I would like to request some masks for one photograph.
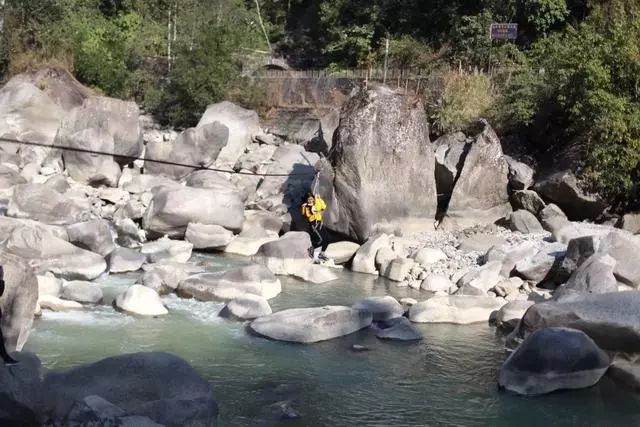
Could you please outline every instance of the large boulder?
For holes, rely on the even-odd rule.
[[[0,402],[0,423],[4,426],[42,426],[43,394],[43,384],[41,376],[41,363],[37,356],[31,353],[22,352],[13,354],[13,358],[20,362],[16,365],[10,367],[0,364]]]
[[[498,261],[493,261],[470,271],[463,276],[457,283],[460,288],[457,294],[460,295],[472,295],[483,296],[503,279],[500,274],[502,267],[502,263]]]
[[[311,259],[308,251],[311,246],[310,236],[304,232],[288,232],[279,239],[262,245],[256,254],[253,259],[256,263],[264,265],[275,274],[280,275],[292,275],[305,269],[311,264]]]
[[[528,165],[509,156],[505,156],[509,167],[509,181],[510,185],[513,190],[526,190],[534,184],[534,177],[535,171]]]
[[[204,268],[191,264],[170,262],[168,263],[143,265],[143,268],[145,272],[142,277],[142,283],[146,286],[151,288],[160,293],[172,292],[178,288],[180,282],[195,274],[204,273]]]
[[[537,216],[539,215],[541,211],[545,208],[546,204],[542,199],[535,191],[529,190],[520,190],[513,193],[511,197],[511,201],[512,205],[515,210],[525,210]]]
[[[640,317],[638,313],[640,309],[640,292],[636,291],[599,294],[577,295],[565,301],[554,301],[535,304],[527,312],[514,332],[508,337],[507,346],[512,348],[534,331],[548,327],[565,327],[581,330],[591,337],[599,347],[607,350],[634,353],[640,352]]]
[[[484,259],[485,263],[489,263],[498,261],[502,263],[502,267],[499,274],[504,277],[510,277],[517,263],[523,260],[532,257],[538,253],[538,249],[534,243],[530,242],[524,242],[514,246],[504,245],[497,245],[493,247],[485,254]]]
[[[243,226],[242,232],[233,238],[225,248],[225,252],[246,256],[251,256],[255,255],[263,244],[278,240],[279,234],[283,226],[283,220],[275,214],[267,211],[247,210],[245,213],[245,220]]]
[[[439,138],[433,143],[435,150],[436,169],[435,169],[437,189],[439,195],[450,197],[454,187],[457,176],[463,165],[470,146],[465,135],[461,131],[450,135],[445,135]]]
[[[38,275],[50,272],[59,277],[67,279],[93,280],[106,271],[107,266],[104,258],[100,255],[87,251],[44,231],[27,227],[15,229],[4,243],[5,251],[19,256],[27,260]]]
[[[610,233],[601,240],[598,248],[598,252],[611,256],[615,261],[615,267],[613,272],[618,281],[635,288],[640,288],[640,262],[638,262],[638,256],[640,253],[640,238],[620,231],[616,231]]]
[[[366,311],[371,313],[373,317],[373,321],[381,321],[390,319],[404,315],[404,309],[400,303],[394,298],[390,296],[385,296],[383,297],[372,297],[366,298],[355,303],[352,307],[353,309]]]
[[[97,253],[105,257],[115,250],[115,245],[110,226],[108,222],[104,220],[93,220],[71,225],[66,228],[70,243],[92,252]]]
[[[147,256],[135,250],[127,248],[118,247],[109,255],[109,271],[112,273],[117,273],[134,272],[140,270],[147,259]]]
[[[16,169],[5,164],[0,164],[0,200],[4,201],[10,199],[13,195],[15,186],[27,183],[26,179],[22,177]]]
[[[572,220],[596,219],[604,210],[607,205],[597,196],[588,194],[581,189],[575,175],[567,171],[560,171],[552,174],[537,181],[534,189],[546,199],[559,206],[568,216]]]
[[[152,263],[170,262],[173,263],[186,263],[191,258],[193,246],[191,243],[182,241],[172,240],[165,237],[155,241],[144,244],[141,249],[141,253],[146,256],[148,260]]]
[[[70,197],[63,195],[43,184],[23,184],[15,187],[7,209],[7,216],[22,219],[29,219],[53,225],[63,225],[72,224],[90,219],[90,205],[87,199],[82,199]]]
[[[272,310],[267,300],[261,296],[250,294],[246,294],[246,295],[236,298],[227,303],[222,314],[226,315],[228,314],[236,318],[243,320],[251,320],[272,314]]]
[[[478,136],[470,149],[455,185],[445,216],[440,225],[443,229],[448,230],[462,229],[478,225],[490,224],[509,215],[512,209],[509,200],[509,180],[508,176],[509,168],[503,153],[500,141],[492,128],[485,122],[485,129]]]
[[[249,144],[256,135],[261,132],[259,118],[256,112],[248,110],[230,102],[225,101],[215,104],[209,105],[199,122],[197,128],[216,122],[225,126],[228,128],[228,141],[217,157],[217,164],[233,166]]]
[[[186,187],[159,187],[154,193],[153,199],[143,218],[143,227],[149,232],[156,235],[167,235],[171,237],[180,238],[184,237],[188,223],[196,223],[221,226],[229,230],[238,232],[242,229],[244,206],[241,194],[232,189],[225,190],[215,189],[205,189]]]
[[[509,217],[509,225],[511,230],[520,232],[524,234],[539,234],[545,231],[535,215],[528,211],[524,210],[519,210],[511,213]]]
[[[257,189],[256,198],[261,207],[280,215],[290,212],[300,217],[299,207],[306,195],[311,190],[316,172],[315,166],[320,158],[317,154],[308,152],[302,146],[286,144],[277,148],[273,155],[271,163],[263,172],[274,176],[265,176]]]
[[[334,268],[316,264],[308,264],[299,266],[289,271],[289,275],[310,283],[320,284],[336,280],[339,278],[334,272]]]
[[[181,133],[175,141],[156,140],[146,145],[145,159],[149,159],[195,166],[189,167],[157,162],[145,161],[145,168],[150,174],[165,175],[178,180],[183,178],[193,171],[195,167],[209,167],[214,163],[220,152],[227,144],[229,137],[229,129],[224,125],[218,122],[211,122],[195,128],[190,128]]]
[[[232,231],[230,231],[219,225],[213,225],[193,223],[189,223],[185,233],[185,240],[193,244],[195,249],[218,250],[222,250],[232,241],[234,236]]]
[[[70,412],[75,402],[92,395],[99,396],[121,409],[127,414],[147,417],[158,423],[168,427],[195,426],[207,426],[215,424],[219,412],[210,383],[199,374],[183,359],[167,353],[139,353],[114,356],[91,364],[82,365],[65,371],[54,371],[47,374],[44,380],[45,404],[45,415],[47,420],[61,420]]]
[[[158,316],[168,314],[168,311],[162,302],[157,292],[150,288],[140,285],[133,285],[124,292],[116,297],[113,305],[119,310],[136,315],[143,316]]]
[[[617,225],[619,228],[632,234],[640,234],[640,213],[636,212],[628,213],[623,216],[619,221]]]
[[[355,272],[378,275],[378,271],[376,267],[376,256],[379,250],[384,247],[388,247],[390,244],[390,236],[385,234],[382,234],[372,237],[360,247],[354,256],[351,269]]]
[[[496,326],[505,331],[511,332],[517,325],[526,312],[534,303],[533,301],[523,300],[515,300],[508,303],[501,307],[496,314],[495,323],[496,321]]]
[[[539,213],[539,218],[542,225],[544,229],[554,234],[558,233],[561,230],[571,224],[565,213],[555,204],[552,203],[545,206]]]
[[[60,298],[54,296],[48,295],[41,295],[38,300],[38,304],[43,310],[47,309],[56,312],[60,312],[75,311],[84,310],[85,307],[80,303],[75,301],[64,300]]]
[[[569,241],[565,255],[561,265],[560,272],[561,280],[566,280],[589,258],[597,252],[599,247],[601,238],[596,236],[584,236]]]
[[[197,274],[189,277],[181,282],[177,290],[178,294],[184,297],[195,298],[202,301],[219,300],[229,301],[249,294],[261,296],[266,299],[275,298],[281,291],[281,284],[271,271],[261,265],[249,265],[218,272]]]
[[[331,243],[328,247],[325,253],[328,258],[334,261],[334,263],[339,265],[348,263],[354,256],[360,248],[360,245],[353,242],[343,241],[339,242]]]
[[[435,158],[429,139],[428,121],[422,104],[393,91],[386,86],[376,86],[364,88],[348,101],[343,110],[332,153],[330,157],[334,171],[333,192],[328,199],[328,210],[326,214],[326,223],[329,228],[360,242],[367,241],[379,228],[390,227],[411,230],[427,230],[435,217],[437,206],[437,194],[435,178]]]
[[[430,274],[421,282],[421,289],[426,291],[433,292],[445,292],[449,293],[455,286],[447,276],[438,274]]]
[[[8,351],[21,351],[28,338],[33,324],[33,314],[35,310],[39,294],[38,287],[38,282],[33,270],[29,265],[27,260],[0,250],[0,265],[3,271],[4,292],[0,299],[0,308],[2,312],[1,326],[4,339],[4,343]]]
[[[142,128],[139,122],[139,109],[135,102],[124,101],[106,97],[88,97],[81,106],[73,109],[61,123],[56,139],[61,142],[68,141],[71,136],[87,129],[95,129],[105,131],[113,140],[113,153],[117,154],[116,160],[122,164],[132,163],[131,157],[138,157],[142,154],[143,148]],[[89,161],[90,154],[78,153],[78,156],[82,156],[83,162]]]
[[[563,389],[577,389],[589,387],[595,385],[609,368],[610,362],[609,357],[582,331],[564,328],[547,328],[535,332],[526,339],[520,346],[505,362],[499,372],[498,382],[501,387],[521,395],[540,395]]]
[[[62,289],[61,298],[66,300],[73,301],[84,304],[97,304],[101,302],[103,298],[103,290],[97,285],[83,281],[71,281],[64,284]]]
[[[260,335],[276,340],[303,343],[314,343],[348,335],[371,325],[372,321],[372,316],[370,312],[353,309],[348,307],[334,306],[324,306],[326,307],[289,309],[256,319],[250,325],[251,330]]]
[[[120,167],[112,156],[63,149],[62,154],[66,168],[71,178],[80,183],[90,185],[105,185],[113,187],[117,187],[121,173]],[[103,128],[90,128],[67,134],[64,130],[60,131],[56,139],[56,145],[83,150],[87,150],[104,153],[115,153],[115,143],[113,135],[107,130]]]
[[[409,319],[415,323],[442,323],[465,324],[487,322],[492,312],[499,309],[506,301],[502,300],[504,299],[485,296],[448,296],[434,297],[419,303],[412,306],[409,312]]]
[[[614,271],[617,261],[608,255],[600,254],[594,254],[582,263],[571,276],[566,284],[560,287],[556,292],[555,297],[560,298],[564,293],[568,292],[603,293],[616,292],[618,288],[618,284],[614,275]]]
[[[567,246],[560,243],[545,244],[535,255],[523,259],[515,264],[515,271],[523,278],[536,283],[548,282],[557,283],[559,279],[557,274],[566,252]]]

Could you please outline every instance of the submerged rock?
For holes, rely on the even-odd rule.
[[[498,381],[501,387],[513,392],[524,395],[540,395],[563,389],[576,389],[589,387],[595,385],[609,368],[609,357],[585,334],[581,331],[564,328],[547,328],[535,332],[526,339],[520,346],[506,361],[500,369]]]
[[[205,272],[203,268],[192,264],[180,263],[163,263],[161,264],[149,264],[142,267],[145,271],[142,278],[142,283],[146,286],[151,288],[160,293],[172,292],[177,289],[180,283],[192,275]]]
[[[254,320],[249,327],[257,334],[276,340],[303,343],[314,343],[348,335],[371,325],[373,316],[369,312],[357,310],[348,307],[334,306],[324,306],[326,307],[291,309],[282,311]]]
[[[167,262],[174,263],[186,263],[191,257],[193,246],[191,243],[182,241],[171,240],[167,238],[163,238],[156,241],[144,244],[141,250],[141,253],[146,256],[151,263],[163,263]]]
[[[238,319],[249,320],[272,314],[272,310],[267,300],[261,296],[250,294],[245,295],[231,300],[225,307],[222,314],[230,314]]]
[[[376,337],[382,339],[405,341],[412,341],[421,340],[422,336],[419,331],[415,328],[407,318],[403,317],[395,317],[384,322],[384,328],[376,330]]]
[[[101,302],[103,298],[103,292],[99,286],[88,282],[80,281],[72,281],[64,284],[62,291],[61,298],[64,299],[81,303],[92,304],[97,304]]]
[[[372,297],[366,298],[355,303],[352,307],[354,309],[370,312],[373,316],[373,321],[383,321],[404,315],[404,310],[401,304],[394,298],[390,296],[384,296],[382,297]]]
[[[168,427],[178,427],[188,425],[213,425],[217,419],[218,407],[208,381],[201,376],[185,361],[177,356],[166,353],[138,353],[114,356],[91,364],[82,365],[65,371],[53,371],[46,375],[44,381],[45,403],[45,417],[50,420],[62,420],[69,414],[74,404],[88,396],[99,396],[129,414],[145,417]]]
[[[517,300],[509,302],[499,309],[496,315],[495,321],[497,326],[505,331],[510,332],[517,326],[517,324],[527,311],[534,303],[533,301],[521,300]]]

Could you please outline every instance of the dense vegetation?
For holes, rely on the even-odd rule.
[[[434,132],[442,133],[466,128],[479,116],[489,116],[504,135],[508,135],[542,159],[566,160],[568,165],[579,172],[589,186],[620,206],[637,203],[640,143],[640,3],[634,0],[159,0],[3,0],[0,72],[8,75],[46,63],[68,67],[82,81],[112,96],[134,98],[164,121],[180,125],[193,123],[207,103],[227,98],[256,108],[262,104],[262,89],[240,74],[242,59],[253,50],[276,51],[297,68],[351,68],[382,67],[389,39],[389,67],[446,73],[436,97],[426,97]],[[516,42],[490,42],[487,35],[490,22],[517,22],[520,28]],[[446,72],[451,69],[476,70],[481,72]]]

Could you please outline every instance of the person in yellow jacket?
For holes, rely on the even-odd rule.
[[[315,253],[318,248],[320,248],[320,252],[317,258],[320,262],[328,261],[325,252],[329,243],[322,221],[322,213],[326,210],[327,206],[323,199],[316,195],[309,194],[306,201],[301,207],[303,217],[309,225],[309,232],[313,246],[309,250],[309,256],[315,259]]]

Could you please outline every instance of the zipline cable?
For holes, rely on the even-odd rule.
[[[190,168],[200,170],[207,170],[217,172],[241,175],[269,177],[311,176],[317,176],[320,171],[308,172],[294,172],[286,174],[270,173],[258,173],[238,171],[222,169],[197,165],[186,164],[182,163],[163,160],[124,155],[120,154],[94,150],[50,144],[40,143],[15,139],[4,137],[0,137],[0,141],[21,145],[41,147],[88,154],[108,156],[125,159],[133,161],[140,160],[147,162]]]

